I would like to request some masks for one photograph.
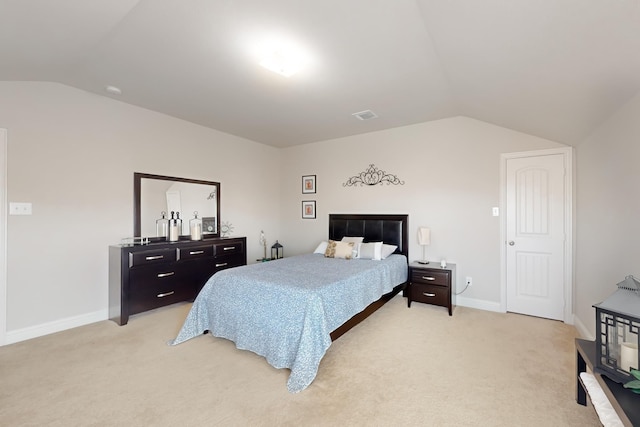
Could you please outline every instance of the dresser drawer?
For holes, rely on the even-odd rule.
[[[158,249],[145,251],[129,252],[129,268],[139,266],[171,262],[176,261],[177,257],[176,249],[172,248],[165,249]]]
[[[185,278],[186,274],[186,270],[179,268],[179,264],[175,263],[169,263],[130,268],[130,292],[132,293],[139,289],[142,289],[156,286],[162,283],[168,283],[179,282]]]
[[[155,289],[151,288],[142,289],[142,292],[138,292],[131,294],[129,301],[129,306],[130,314],[135,314],[175,303],[188,300],[193,300],[195,297],[195,291],[192,285],[186,286],[176,286],[160,287]]]
[[[214,244],[213,248],[214,252],[214,256],[217,258],[222,256],[231,255],[237,254],[244,255],[244,245],[239,241],[233,241],[235,242],[220,243]]]
[[[239,253],[237,254],[230,254],[222,256],[216,257],[213,261],[216,272],[224,269],[229,268],[245,265],[245,257],[244,253]]]
[[[212,258],[214,250],[213,245],[209,244],[207,245],[195,246],[184,248],[178,249],[179,255],[179,260],[187,260],[207,258]]]
[[[188,270],[181,268],[176,263],[169,263],[165,265],[155,265],[130,269],[130,278],[129,301],[131,314],[137,313],[159,307],[194,298],[195,296],[195,286],[192,281]]]
[[[449,286],[449,271],[420,270],[422,269],[412,269],[411,279],[411,283],[431,285]]]
[[[449,302],[449,294],[450,290],[449,287],[445,287],[436,285],[426,285],[413,282],[410,287],[411,300],[441,306],[447,306]]]

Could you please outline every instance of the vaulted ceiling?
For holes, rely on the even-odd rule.
[[[0,0],[0,81],[53,81],[116,99],[270,145],[283,147],[462,115],[567,144],[575,145],[640,90],[640,0],[166,0]],[[274,36],[290,38],[308,53],[309,62],[299,73],[287,78],[259,67],[254,46]],[[366,121],[358,120],[351,114],[370,109],[379,117]],[[122,89],[121,96],[104,92],[108,84]]]

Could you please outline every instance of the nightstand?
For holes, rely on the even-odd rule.
[[[449,264],[445,267],[441,268],[438,263],[421,264],[413,261],[409,266],[409,280],[407,296],[408,298],[408,307],[410,307],[412,301],[414,301],[441,306],[448,308],[449,315],[452,315],[452,286],[455,281],[455,264]]]

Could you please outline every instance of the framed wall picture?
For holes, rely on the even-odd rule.
[[[302,218],[305,219],[315,219],[316,217],[316,201],[302,201]]]
[[[305,175],[307,176],[302,176],[302,193],[305,194],[312,194],[316,193],[316,175]]]

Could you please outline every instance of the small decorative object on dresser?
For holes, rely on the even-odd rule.
[[[212,234],[216,232],[216,218],[214,217],[202,217],[203,233],[206,234]]]
[[[276,239],[276,243],[271,247],[271,258],[272,260],[279,259],[283,258],[283,247]]]
[[[455,283],[455,264],[448,263],[445,268],[437,267],[429,267],[419,263],[410,263],[408,275],[409,280],[407,296],[408,298],[408,307],[410,307],[412,301],[416,301],[441,306],[448,308],[449,315],[452,316],[452,284]]]
[[[222,222],[221,229],[221,237],[230,237],[230,236],[234,229],[234,226],[229,222]]]
[[[178,302],[193,300],[210,277],[221,270],[246,264],[246,237],[223,239],[215,238],[202,241],[181,240],[173,243],[128,244],[109,246],[109,318],[120,325],[126,325],[131,315]]]
[[[264,231],[261,230],[259,239],[259,243],[263,248],[263,258],[259,261],[265,262],[270,260],[267,256],[267,248],[266,239]]]

